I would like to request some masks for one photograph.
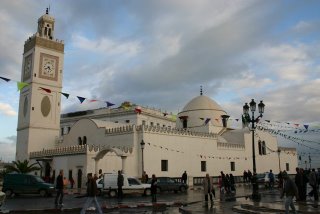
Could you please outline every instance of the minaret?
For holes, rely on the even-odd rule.
[[[49,13],[48,8],[45,14],[38,19],[38,26],[36,34],[26,40],[24,47],[23,59],[22,66],[21,81],[30,84],[23,88],[20,93],[17,135],[16,160],[22,160],[29,159],[30,152],[53,148],[60,135],[60,110],[61,94],[63,70],[64,50],[64,46],[63,42],[54,38],[55,19]]]

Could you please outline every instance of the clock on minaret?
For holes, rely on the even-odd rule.
[[[37,32],[32,36],[27,39],[24,45],[23,61],[22,65],[21,80],[29,84],[21,90],[20,94],[18,120],[17,135],[16,160],[22,160],[29,159],[30,152],[40,151],[44,149],[50,149],[54,148],[56,141],[60,136],[60,124],[62,76],[63,72],[64,49],[64,45],[63,41],[54,38],[55,21],[54,17],[50,16],[48,11],[38,19],[38,25]],[[44,88],[49,90],[41,90]]]
[[[58,68],[59,58],[55,56],[43,53],[40,53],[40,63],[39,70],[40,72],[38,77],[50,80],[54,80],[56,81],[58,77]]]

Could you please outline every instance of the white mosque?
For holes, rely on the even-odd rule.
[[[119,108],[104,108],[70,113],[61,115],[61,92],[63,76],[64,42],[54,38],[55,19],[47,13],[39,18],[37,32],[25,42],[23,58],[21,80],[30,84],[21,90],[17,134],[17,141],[16,160],[30,159],[42,165],[41,176],[56,176],[61,168],[67,177],[73,177],[78,187],[84,186],[86,173],[92,172],[98,174],[99,168],[104,172],[110,172],[121,170],[132,176],[141,177],[143,171],[160,176],[180,177],[183,172],[187,171],[189,184],[193,185],[198,177],[202,177],[207,173],[215,177],[222,171],[240,176],[244,170],[252,169],[252,133],[248,128],[238,129],[231,129],[227,123],[227,112],[213,100],[201,93],[186,104],[183,109],[174,119],[161,111],[124,102]],[[279,168],[293,174],[298,163],[297,158],[297,152],[295,148],[279,148],[276,136],[262,130],[255,129],[256,168],[258,173],[269,171],[279,172]],[[281,154],[268,151],[282,151]]]

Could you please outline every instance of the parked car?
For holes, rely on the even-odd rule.
[[[258,174],[257,175],[257,180],[260,186],[261,185],[265,185],[263,186],[268,187],[269,185],[269,172],[264,172],[266,173]],[[276,174],[274,174],[275,182],[275,184],[278,183],[278,175]]]
[[[167,191],[171,191],[178,192],[178,191],[183,192],[187,191],[188,187],[188,185],[184,183],[175,181],[175,180],[169,177],[157,177],[157,192]],[[151,179],[149,179],[148,183],[151,183]]]
[[[47,183],[43,181],[41,177],[33,175],[27,174],[14,173],[10,173],[5,175],[3,183],[3,187],[2,191],[5,192],[6,196],[10,196],[13,194],[40,194],[41,196],[45,196],[50,195],[55,191],[54,186],[53,184]]]
[[[124,194],[138,194],[147,195],[147,196],[151,195],[151,185],[149,184],[143,184],[137,179],[133,177],[123,174],[124,180],[124,184],[122,188]],[[117,184],[117,180],[118,174],[116,173],[105,173],[102,180],[103,180],[103,191],[101,192],[106,192],[110,197],[114,197],[117,195],[117,191],[118,187]],[[101,187],[100,182],[102,181],[98,181],[99,184]]]

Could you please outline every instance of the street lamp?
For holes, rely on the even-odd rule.
[[[144,152],[143,154],[144,151],[145,143],[143,139],[142,138],[140,145],[141,145],[142,157],[142,176],[144,172]]]
[[[254,135],[255,127],[256,129],[255,123],[257,123],[258,119],[262,117],[263,116],[265,104],[264,104],[262,100],[258,105],[258,110],[260,115],[256,118],[254,117],[254,113],[256,110],[256,103],[253,98],[249,104],[249,106],[247,102],[243,107],[243,112],[245,119],[246,117],[247,122],[251,122],[252,140],[252,148],[253,168],[253,179],[252,184],[253,182],[253,188],[252,199],[256,200],[260,200],[261,197],[258,190],[258,186],[256,173],[256,169],[255,150],[255,144]],[[250,110],[252,114],[250,119],[249,111]]]
[[[309,152],[309,160],[310,168],[309,168],[311,171],[311,157]]]

